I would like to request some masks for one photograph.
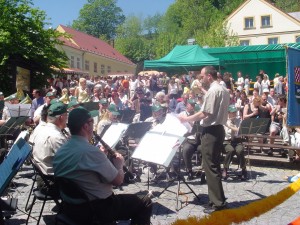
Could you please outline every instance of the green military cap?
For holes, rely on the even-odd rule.
[[[55,98],[51,100],[50,103],[50,104],[54,104],[60,102],[58,98]]]
[[[234,106],[236,105],[229,105],[228,110],[228,112],[236,112],[237,110],[238,109]]]
[[[158,111],[163,109],[164,108],[160,105],[158,104],[156,105],[152,105],[151,109],[152,107],[152,112],[158,112]]]
[[[99,110],[93,110],[89,112],[92,118],[93,117],[99,116]]]
[[[108,109],[112,114],[116,116],[120,115],[120,114],[117,109],[115,105],[114,104],[110,104],[108,108]]]
[[[102,98],[99,102],[101,104],[108,104],[108,100],[106,98]]]
[[[201,108],[199,104],[196,104],[194,108],[195,113],[196,112],[199,112]]]
[[[68,109],[69,109],[80,104],[77,100],[78,99],[73,99],[68,103],[67,108]]]
[[[64,104],[60,102],[57,102],[53,104],[52,103],[48,110],[48,115],[50,116],[54,116],[61,115],[67,112],[67,106]]]
[[[55,93],[53,92],[48,92],[46,95],[46,97],[54,97],[52,96],[56,97]]]
[[[69,113],[68,120],[68,127],[71,129],[79,129],[86,123],[87,123],[90,118],[92,118],[92,117],[89,111],[85,109],[86,108],[80,106],[74,109]]]
[[[192,105],[196,104],[196,101],[194,99],[188,99],[188,101],[186,101],[190,104],[194,104]]]

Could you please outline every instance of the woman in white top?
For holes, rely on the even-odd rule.
[[[178,91],[178,84],[176,83],[174,78],[172,78],[169,83],[168,88],[168,94],[170,97],[170,99],[174,99],[173,98],[177,99]]]
[[[269,75],[265,74],[261,83],[261,86],[262,90],[269,89],[270,83],[269,78],[268,80],[268,76]]]
[[[249,93],[250,83],[249,75],[246,75],[245,78],[244,82],[244,86],[245,92],[248,97]]]
[[[76,97],[78,102],[80,103],[82,102],[86,102],[90,100],[89,97],[90,99],[90,93],[88,87],[87,89],[86,80],[85,78],[80,78],[79,81],[79,86],[76,88],[75,93],[75,97]]]

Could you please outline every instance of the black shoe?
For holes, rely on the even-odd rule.
[[[212,206],[204,209],[203,212],[207,214],[210,214],[216,211],[218,211],[223,210],[228,208],[227,205],[223,205],[225,206],[216,207],[218,206]]]
[[[200,184],[206,184],[206,177],[204,172],[201,173]]]
[[[171,172],[167,172],[166,175],[166,179],[169,183],[170,182],[174,180],[176,176],[172,173]]]
[[[271,149],[267,152],[268,156],[273,156],[273,149]]]
[[[247,180],[248,176],[247,178],[247,171],[248,170],[244,169],[243,168],[241,176],[241,180]]]
[[[194,179],[194,176],[192,171],[191,171],[187,173],[189,174],[188,175],[187,180],[189,180],[189,181]]]
[[[56,205],[50,210],[53,212],[58,213],[60,209],[61,208],[57,205]]]

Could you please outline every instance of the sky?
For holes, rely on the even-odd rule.
[[[73,20],[77,19],[79,15],[79,12],[83,5],[87,3],[87,0],[33,0],[34,6],[42,10],[46,11],[47,17],[49,19],[45,20],[51,24],[52,28],[56,28],[59,24],[66,25],[71,25]],[[175,2],[175,0],[117,0],[117,5],[122,9],[125,16],[131,15],[133,14],[137,16],[142,16],[143,19],[149,15],[152,16],[156,13],[163,14],[171,4]]]

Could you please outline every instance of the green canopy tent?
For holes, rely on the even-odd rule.
[[[219,59],[212,56],[205,51],[198,45],[177,45],[173,50],[164,57],[160,59],[156,60],[144,60],[144,69],[152,69],[160,71],[178,73],[183,72],[200,70],[203,67],[207,65],[219,66]]]
[[[259,72],[260,69],[264,70],[268,74],[270,79],[273,79],[276,73],[278,73],[285,76],[286,72],[286,55],[285,46],[300,49],[300,43],[295,43],[291,44],[284,44],[262,45],[244,46],[226,47],[214,48],[210,48],[202,49],[211,55],[220,59],[220,63],[222,64],[221,72],[231,72],[236,79],[236,73],[239,71],[243,72],[244,77],[247,73],[254,82],[256,76]]]

